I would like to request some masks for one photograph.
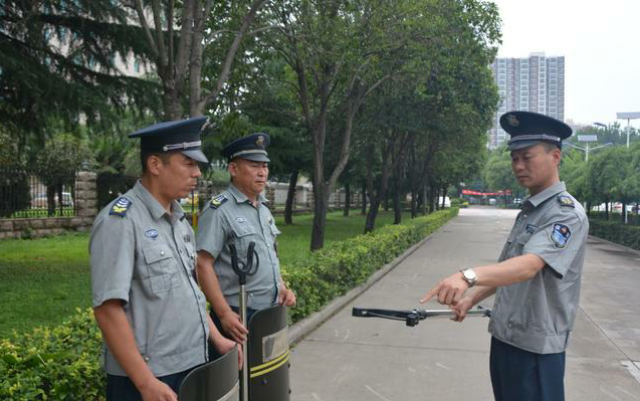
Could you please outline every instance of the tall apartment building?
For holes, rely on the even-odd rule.
[[[493,149],[508,141],[508,134],[499,126],[499,117],[507,111],[516,110],[532,111],[550,116],[562,121],[564,120],[564,78],[565,62],[564,57],[546,57],[544,53],[533,53],[527,58],[497,58],[492,65],[495,81],[499,91],[500,101],[498,111],[494,117],[493,126],[489,133],[488,148]]]

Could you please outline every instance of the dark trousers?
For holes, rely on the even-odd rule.
[[[218,330],[224,337],[231,338],[222,327],[220,320],[213,310],[210,311],[210,315],[214,324]],[[213,345],[209,345],[209,361],[213,361],[219,359],[222,355],[217,351]],[[254,313],[259,311],[251,308],[247,308],[247,325]],[[239,310],[236,306],[231,306],[231,309],[235,312],[239,314]]]
[[[491,343],[490,366],[491,378],[495,401],[564,401],[565,352],[553,354],[538,354],[523,350],[500,341],[492,337]]]
[[[139,392],[131,380],[126,376],[119,376],[107,374],[106,401],[141,401],[142,398]],[[161,377],[158,377],[159,380],[166,384],[178,395],[180,386],[187,375],[192,369],[189,370],[182,372]]]

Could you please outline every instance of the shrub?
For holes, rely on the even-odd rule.
[[[613,221],[601,220],[596,218],[589,221],[590,227],[589,234],[603,239],[635,249],[640,251],[640,226],[630,225],[624,225],[617,221]]]
[[[0,339],[0,400],[72,400],[95,401],[104,399],[105,377],[100,364],[101,348],[101,334],[94,320],[91,309],[83,310],[77,309],[77,313],[64,323],[52,329],[46,328],[37,328],[31,333],[19,335],[15,334],[12,339]]]
[[[293,322],[297,321],[316,311],[336,297],[343,294],[365,281],[373,273],[402,253],[412,245],[424,238],[458,214],[458,208],[451,208],[411,220],[403,224],[386,226],[367,234],[332,244],[312,254],[310,258],[302,262],[283,268],[283,277],[298,295],[298,304],[290,311]]]

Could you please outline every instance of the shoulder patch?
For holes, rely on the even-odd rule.
[[[557,197],[558,201],[559,202],[561,206],[566,206],[570,207],[575,208],[575,204],[572,198],[568,196],[564,195],[561,195]]]
[[[229,199],[223,194],[219,194],[221,195],[214,196],[211,200],[211,208],[216,209],[226,202]]]
[[[115,215],[121,217],[125,217],[128,210],[132,204],[132,201],[124,197],[120,197],[114,204],[111,209],[109,213],[109,215]]]
[[[558,223],[554,223],[552,231],[550,237],[556,248],[565,248],[572,234],[568,226]]]

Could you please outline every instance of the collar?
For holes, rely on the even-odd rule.
[[[527,197],[523,202],[523,209],[529,205],[531,209],[538,207],[541,204],[561,192],[566,191],[566,186],[564,182],[560,181],[537,194],[533,196]]]
[[[251,203],[248,197],[242,192],[233,184],[231,183],[228,188],[229,193],[233,196],[237,203]],[[268,201],[265,196],[261,193],[258,196],[258,202],[263,203],[267,203]]]
[[[138,180],[133,188],[134,193],[140,198],[142,202],[148,209],[152,216],[155,220],[159,219],[168,213],[151,193],[142,185],[141,180]],[[171,209],[172,211],[171,216],[173,221],[183,218],[185,213],[178,201],[173,200],[171,203]]]

